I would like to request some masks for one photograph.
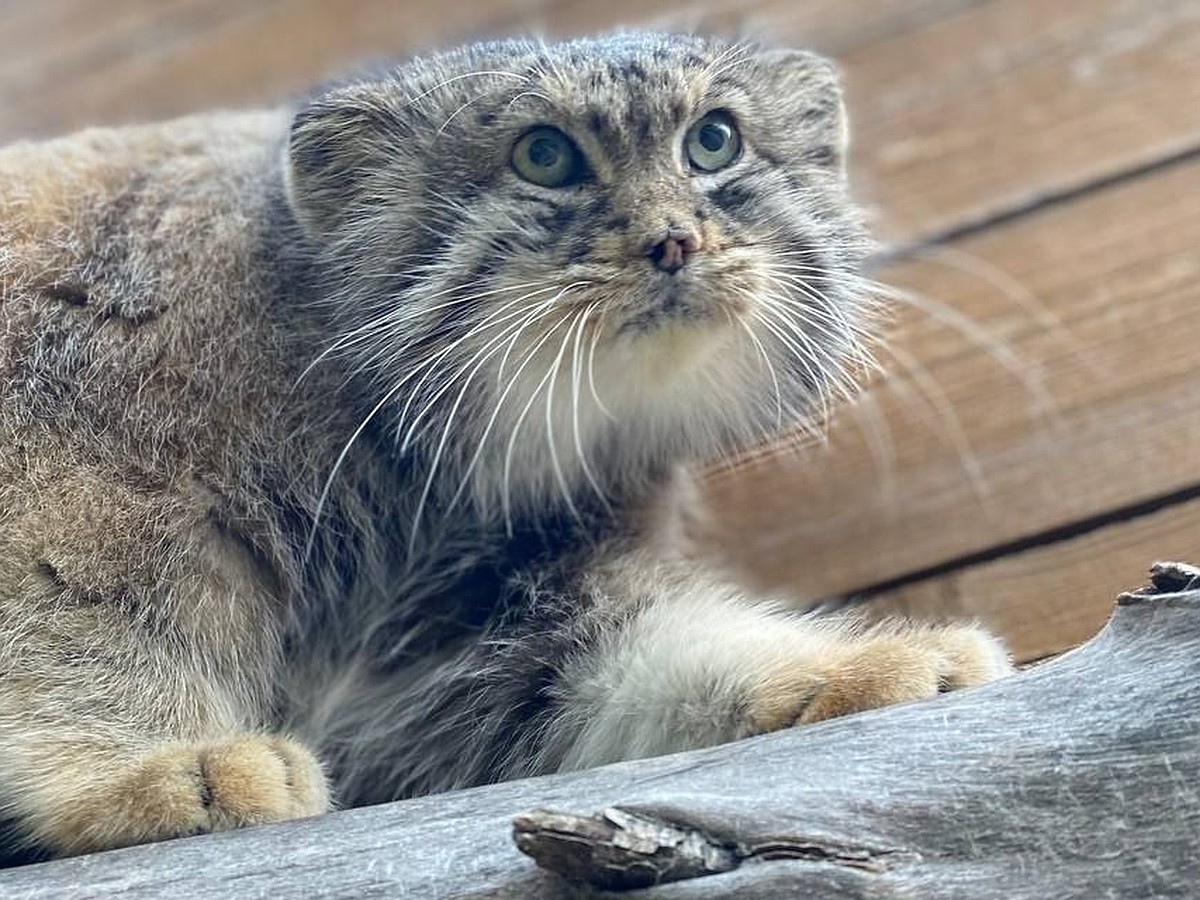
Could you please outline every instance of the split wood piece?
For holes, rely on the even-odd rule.
[[[0,896],[36,900],[74,900],[120,893],[129,900],[239,896],[394,897],[548,900],[628,887],[622,897],[655,900],[805,896],[855,898],[1192,897],[1200,871],[1200,570],[1169,564],[1155,568],[1149,589],[1123,596],[1105,631],[1080,649],[992,685],[695,752],[439,795],[316,818],[0,871]],[[528,813],[515,818],[518,843],[558,872],[540,870],[510,840],[515,814],[535,808],[567,810],[555,818]]]

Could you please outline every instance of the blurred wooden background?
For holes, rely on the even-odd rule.
[[[1200,558],[1200,169],[1200,0],[717,0],[702,7],[650,0],[481,0],[467,4],[417,0],[0,0],[0,141],[65,132],[83,126],[160,118],[207,108],[271,103],[358,62],[483,36],[535,32],[553,36],[623,25],[738,27],[835,55],[845,67],[855,139],[853,169],[859,195],[874,208],[877,234],[892,248],[876,277],[912,292],[898,307],[887,369],[858,405],[835,416],[827,446],[774,448],[711,475],[718,520],[711,543],[761,585],[811,599],[853,593],[882,609],[976,616],[1006,634],[1020,659],[1035,659],[1075,645],[1103,623],[1116,591],[1137,584],[1155,558]]]

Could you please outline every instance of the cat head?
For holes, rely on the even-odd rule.
[[[363,414],[430,465],[430,489],[472,498],[480,509],[543,508],[556,497],[570,506],[585,493],[618,493],[675,462],[711,459],[751,445],[797,422],[812,422],[845,375],[870,326],[869,304],[856,273],[867,246],[859,215],[846,192],[844,165],[846,130],[836,69],[815,54],[682,35],[630,34],[551,45],[522,41],[482,43],[330,89],[298,111],[284,161],[288,202],[310,249],[334,333],[324,359],[338,361],[367,392]]]

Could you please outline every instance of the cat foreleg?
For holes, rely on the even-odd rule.
[[[935,626],[890,622],[868,625],[851,617],[801,615],[777,605],[751,601],[735,589],[691,574],[653,572],[654,590],[632,602],[633,610],[603,629],[564,666],[558,688],[562,698],[558,726],[569,736],[559,768],[570,769],[705,746],[890,704],[930,697],[942,691],[980,684],[1012,671],[1002,643],[982,629],[971,625]],[[597,600],[597,608],[620,606],[620,598],[609,595]]]
[[[288,738],[264,732],[278,650],[275,601],[257,581],[234,540],[161,498],[120,488],[102,479],[77,475],[31,497],[28,511],[17,506],[0,530],[0,819],[13,819],[24,843],[58,856],[319,813],[330,807],[325,777],[313,753]]]

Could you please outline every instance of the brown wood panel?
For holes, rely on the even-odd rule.
[[[351,3],[328,3],[323,0],[285,0],[251,5],[222,0],[223,6],[216,14],[205,3],[197,6],[205,15],[189,21],[192,4],[182,1],[169,10],[141,13],[132,7],[119,52],[103,53],[59,77],[54,71],[21,89],[6,81],[0,99],[0,136],[51,133],[94,123],[115,123],[163,118],[204,108],[276,102],[322,79],[373,58],[406,54],[461,37],[503,30],[505,24],[546,5],[538,0],[499,0],[477,5],[440,3],[435,0],[355,0]],[[177,40],[165,41],[160,33],[170,25],[178,29]],[[53,49],[59,53],[71,39],[69,31]]]
[[[909,262],[884,273],[892,281],[917,286],[974,323],[965,331],[910,308],[899,317],[892,359],[920,361],[920,379],[894,377],[870,390],[867,403],[842,411],[826,447],[763,455],[713,477],[710,495],[720,518],[714,541],[759,583],[810,598],[849,593],[1200,483],[1200,316],[1200,205],[1196,201],[1200,162],[1177,165],[956,243],[940,261]],[[981,349],[979,330],[1003,348],[998,359]],[[1059,320],[1053,328],[1031,316],[1030,303]],[[957,426],[967,446],[953,440]],[[905,365],[888,362],[894,374]]]
[[[1040,659],[1069,649],[1096,634],[1112,612],[1115,586],[1133,587],[1147,580],[1147,572],[1152,562],[1175,559],[1200,559],[1200,501],[1193,501],[1095,530],[1089,533],[883,593],[870,600],[871,609],[881,614],[896,613],[920,618],[963,617],[976,619],[1004,635],[1015,657],[1021,661]]]
[[[0,44],[5,48],[0,60],[0,83],[14,98],[45,83],[66,82],[89,70],[93,71],[129,53],[143,52],[147,55],[168,55],[177,42],[217,21],[228,19],[247,7],[246,0],[161,0],[155,4],[139,0],[107,0],[101,4],[84,0],[57,0],[49,3],[27,3],[0,18]]]
[[[880,233],[890,240],[908,242],[980,221],[1200,145],[1200,3],[1195,0],[998,0],[844,55],[856,125],[857,171],[864,196],[880,208]]]

